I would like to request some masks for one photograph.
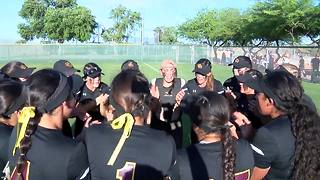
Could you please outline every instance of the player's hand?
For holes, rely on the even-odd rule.
[[[152,96],[158,99],[159,99],[160,95],[158,87],[154,85],[152,85],[150,89],[150,92]]]
[[[101,124],[101,122],[97,120],[92,120],[92,117],[91,116],[89,117],[85,120],[85,125],[83,125],[87,128],[94,124]]]
[[[227,123],[227,124],[230,128],[230,132],[232,136],[238,139],[239,139],[238,134],[237,134],[235,125],[230,122]]]
[[[71,115],[71,117],[76,117],[84,121],[84,120],[86,117],[86,116],[90,115],[81,107],[83,106],[78,106],[78,105],[74,108],[73,109]]]
[[[245,115],[240,112],[235,111],[233,114],[234,119],[235,117],[234,122],[236,123],[240,126],[246,125],[247,124],[251,124],[251,123]]]
[[[105,103],[107,100],[109,96],[108,94],[102,94],[96,98],[96,105],[105,104]]]
[[[176,96],[176,102],[179,106],[181,102],[181,101],[185,95],[186,93],[185,94],[185,89],[181,89],[183,90],[180,90]]]
[[[236,99],[236,96],[228,86],[226,90],[225,89],[225,94],[227,97],[228,98]]]

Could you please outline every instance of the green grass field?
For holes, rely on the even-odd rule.
[[[107,61],[96,61],[96,63],[102,68],[105,75],[101,78],[105,83],[110,84],[114,76],[120,71],[120,67],[122,63],[121,61],[105,62]],[[150,80],[160,76],[159,71],[160,63],[148,62],[144,61],[142,62],[138,62],[141,70],[146,76]],[[318,111],[320,111],[320,84],[316,84],[305,82],[303,82],[303,86],[305,90],[306,94],[308,94],[313,100],[317,107]],[[232,76],[232,69],[231,67],[214,64],[213,67],[213,71],[215,78],[219,80],[223,83],[226,79]],[[193,66],[192,64],[178,64],[178,76],[186,80],[188,80],[194,77],[194,73],[192,72]],[[54,61],[26,61],[27,67],[37,67],[37,69],[48,68],[53,66]],[[88,62],[82,61],[70,61],[76,68],[82,70],[83,66]],[[2,66],[7,62],[0,62],[0,66]]]

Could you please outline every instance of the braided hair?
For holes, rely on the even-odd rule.
[[[210,91],[206,91],[196,95],[196,101],[190,109],[190,116],[194,124],[204,131],[206,134],[213,133],[219,134],[223,145],[223,157],[222,163],[224,180],[234,180],[235,176],[235,152],[234,145],[230,130],[227,124],[230,117],[230,111],[229,107],[228,102],[223,96],[219,95],[215,92]]]
[[[317,179],[320,175],[320,156],[319,158],[320,150],[320,118],[318,114],[302,103],[303,89],[297,78],[288,72],[279,70],[270,73],[266,75],[265,80],[266,85],[270,88],[275,95],[280,101],[282,103],[278,103],[275,100],[275,105],[278,109],[287,114],[291,122],[292,132],[296,140],[295,143],[295,150],[292,165],[292,178],[297,180],[301,179]]]
[[[57,91],[62,90],[59,86],[63,78],[67,79],[63,74],[58,72],[51,69],[45,69],[37,72],[31,75],[26,82],[26,85],[28,89],[27,98],[27,106],[35,107],[35,116],[29,119],[24,136],[20,143],[20,148],[18,160],[16,167],[17,179],[25,179],[28,177],[22,177],[25,164],[27,160],[27,154],[32,144],[31,140],[31,136],[35,133],[41,118],[44,113],[52,113],[61,103],[66,100],[64,96],[61,99],[61,95],[57,94]],[[69,88],[63,90],[65,91],[70,91],[70,86]],[[56,101],[55,104],[51,102]],[[62,102],[57,102],[61,100]]]

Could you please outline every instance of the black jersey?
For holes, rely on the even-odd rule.
[[[0,156],[0,168],[1,172],[2,170],[5,166],[8,160],[8,149],[10,136],[13,129],[13,127],[11,126],[6,125],[2,123],[0,123]]]
[[[188,81],[187,82],[183,87],[182,89],[183,89],[187,88],[186,92],[189,94],[193,94],[198,93],[205,91],[207,91],[208,90],[204,87],[199,87],[195,78],[193,79],[192,79]],[[214,88],[213,91],[218,93],[220,94],[224,92],[224,89],[220,81],[219,81],[215,79],[213,80],[213,84]]]
[[[241,93],[241,88],[239,83],[236,77],[237,76],[233,76],[225,81],[223,85],[225,88],[229,88],[236,97],[234,100],[229,100],[231,107],[233,111],[237,111],[241,112],[245,114],[247,114],[243,112],[247,111],[248,107],[248,101],[246,95]]]
[[[110,87],[106,84],[102,82],[101,82],[99,87],[97,88],[93,91],[89,90],[86,85],[84,85],[82,91],[81,89],[81,93],[80,102],[88,99],[93,100],[94,100],[102,94],[107,93],[105,94],[110,94],[110,89],[111,91]]]
[[[96,103],[96,98],[103,94],[110,94],[111,89],[110,88],[108,85],[101,82],[99,87],[92,91],[90,89],[89,90],[85,84],[80,91],[81,96],[80,94],[79,106],[85,111],[92,117],[92,120],[98,120],[102,121],[105,119],[100,113],[100,106],[97,106]],[[79,135],[81,132],[84,126],[84,123],[86,123],[78,118],[76,118],[74,134],[75,137]]]
[[[157,117],[160,119],[167,122],[176,121],[178,117],[176,118],[172,118],[172,115],[176,100],[175,101],[176,96],[181,89],[182,84],[182,80],[179,78],[175,78],[173,82],[175,82],[169,87],[164,87],[163,84],[163,78],[157,78],[154,83],[157,88],[158,88],[159,92],[159,99],[162,110],[161,117]]]
[[[163,84],[163,78],[157,78],[155,81],[155,86],[158,87],[159,93],[159,99],[161,104],[167,104],[174,105],[175,103],[175,98],[179,91],[180,91],[181,87],[181,80],[180,78],[176,78],[172,81],[175,82],[169,87],[165,87],[161,84]]]
[[[292,133],[291,128],[291,122],[287,116],[280,116],[258,130],[254,138],[253,144],[256,148],[254,150],[255,166],[261,168],[265,169],[271,167],[265,179],[288,179],[292,170],[290,169],[295,148],[295,139]]]
[[[118,156],[117,157],[113,166],[106,165],[111,156],[122,134],[123,130],[113,130],[110,125],[95,125],[86,130],[84,142],[85,142],[86,146],[91,173],[91,180],[102,179],[116,179],[133,172],[134,179],[163,179],[163,175],[166,175],[175,162],[176,156],[175,144],[171,136],[165,134],[164,132],[156,130],[143,126],[133,126],[130,137],[125,142]],[[124,172],[129,170],[129,172]]]
[[[232,92],[238,97],[239,96],[241,92],[240,91],[241,88],[237,79],[236,76],[234,76],[226,80],[223,84],[223,85],[225,88],[229,87]]]
[[[302,104],[306,105],[307,107],[315,112],[317,112],[317,110],[316,106],[310,97],[304,93],[303,92],[302,99]]]
[[[177,164],[174,171],[178,169],[179,173],[173,173],[179,176],[177,179],[186,180],[209,180],[207,179],[221,180],[223,179],[222,152],[222,142],[214,142],[216,143],[202,144],[196,144],[192,145],[185,149],[178,152]],[[236,154],[236,158],[235,165],[236,176],[241,177],[249,177],[240,179],[249,179],[252,170],[254,165],[253,153],[249,143],[244,140],[237,140],[235,143]]]
[[[29,172],[29,179],[32,180],[62,180],[69,179],[67,176],[67,169],[71,156],[76,149],[77,142],[71,138],[64,136],[61,130],[57,130],[49,129],[38,126],[36,131],[31,137],[31,147],[27,153],[27,159],[30,163]],[[10,158],[10,169],[13,170],[17,162],[17,160],[19,153],[18,149],[15,156]],[[16,133],[12,133],[10,140],[10,148],[9,155],[12,155],[12,150],[14,146],[16,139]]]

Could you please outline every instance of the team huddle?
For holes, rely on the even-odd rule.
[[[82,74],[67,60],[59,60],[49,69],[36,70],[19,61],[11,61],[2,67],[0,73],[0,167],[3,171],[2,179],[15,180],[114,179],[125,180],[156,179],[199,180],[300,179],[317,180],[320,174],[320,118],[312,99],[304,93],[297,67],[291,64],[283,64],[274,70],[269,70],[263,73],[252,68],[251,59],[245,56],[238,56],[231,64],[234,76],[222,83],[215,78],[211,61],[203,57],[196,62],[192,71],[196,77],[187,81],[178,77],[178,70],[174,61],[167,59],[160,64],[160,77],[149,81],[140,70],[137,62],[133,60],[123,62],[118,73],[109,85],[101,81],[101,76],[106,75],[96,63],[91,62],[84,65]]]

